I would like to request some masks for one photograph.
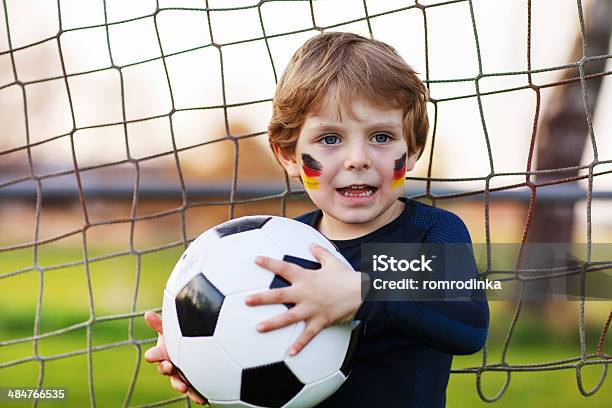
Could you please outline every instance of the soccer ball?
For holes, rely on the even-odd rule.
[[[355,348],[359,330],[356,323],[329,327],[321,332],[296,356],[288,356],[288,349],[304,330],[304,321],[266,333],[256,332],[256,324],[288,310],[293,304],[262,305],[253,307],[245,305],[245,299],[249,294],[290,285],[286,280],[255,264],[254,259],[259,255],[294,263],[308,269],[317,269],[321,266],[309,251],[309,244],[315,243],[327,249],[346,265],[351,266],[330,242],[316,230],[300,222],[282,217],[266,216],[248,216],[228,221],[203,233],[184,252],[170,275],[164,292],[162,317],[165,343],[170,358],[183,378],[214,407],[281,407],[286,408],[311,407],[326,399],[340,387],[349,374],[351,356]]]

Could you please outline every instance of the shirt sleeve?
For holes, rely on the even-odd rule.
[[[437,350],[450,354],[473,354],[482,348],[486,340],[488,330],[489,310],[485,295],[482,291],[474,300],[412,301],[388,301],[364,302],[357,311],[356,318],[366,323],[375,321],[380,325],[403,336],[410,337]],[[422,219],[416,221],[428,224],[425,243],[443,244],[447,243],[460,244],[471,244],[471,239],[468,231],[462,220],[454,214],[443,210],[432,208],[429,214],[422,215]],[[473,254],[470,248],[459,262],[461,266],[456,271],[457,277],[466,280],[479,277]]]

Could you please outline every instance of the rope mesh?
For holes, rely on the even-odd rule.
[[[525,187],[532,191],[521,243],[526,243],[532,220],[538,191],[541,187],[586,179],[588,183],[586,202],[587,220],[587,244],[590,249],[592,237],[591,209],[594,177],[612,172],[597,169],[612,160],[600,160],[593,126],[587,81],[609,75],[612,71],[585,74],[585,64],[609,59],[611,55],[589,55],[581,0],[576,1],[579,19],[582,55],[579,61],[540,69],[532,69],[532,51],[531,0],[526,3],[528,20],[526,38],[527,70],[511,72],[484,72],[475,13],[472,0],[454,0],[425,5],[417,1],[404,7],[376,14],[368,12],[368,2],[364,0],[362,17],[327,26],[318,24],[313,1],[302,1],[310,7],[311,27],[277,34],[267,34],[261,6],[274,1],[263,0],[253,5],[222,9],[209,7],[208,0],[200,7],[161,7],[158,2],[153,13],[118,21],[109,21],[107,1],[101,0],[104,6],[104,24],[63,29],[61,0],[57,2],[59,29],[57,34],[23,46],[13,47],[10,27],[22,23],[10,20],[9,3],[5,0],[3,4],[8,50],[0,52],[0,57],[8,55],[14,80],[0,85],[0,91],[15,85],[21,90],[26,140],[23,145],[0,151],[0,159],[16,152],[26,152],[29,174],[0,182],[0,190],[23,182],[34,182],[36,190],[34,233],[31,242],[15,243],[0,248],[0,254],[26,249],[32,251],[33,264],[16,270],[1,271],[0,282],[6,282],[28,273],[38,274],[39,290],[32,335],[8,340],[0,339],[0,348],[25,343],[33,345],[31,356],[0,362],[0,370],[33,362],[38,365],[37,387],[43,387],[46,363],[79,355],[87,356],[90,403],[94,407],[101,397],[94,387],[93,355],[97,352],[130,345],[135,349],[136,361],[131,381],[125,395],[124,406],[134,406],[133,398],[141,367],[143,349],[155,342],[154,338],[138,339],[135,333],[135,320],[141,319],[144,311],[137,309],[143,256],[176,247],[186,247],[194,237],[188,236],[186,225],[186,211],[193,208],[213,206],[229,206],[228,218],[234,217],[237,205],[276,199],[281,203],[280,214],[285,215],[288,197],[302,192],[292,191],[285,174],[285,190],[281,193],[249,198],[236,197],[241,140],[266,135],[263,131],[238,136],[231,133],[228,109],[271,102],[269,98],[232,104],[227,101],[224,56],[224,47],[264,40],[275,81],[280,71],[272,56],[269,39],[309,32],[331,30],[352,24],[365,22],[371,36],[375,37],[371,22],[376,18],[409,10],[420,10],[423,20],[425,60],[425,81],[427,85],[464,82],[474,84],[475,93],[431,100],[434,110],[432,139],[427,177],[411,177],[407,179],[425,182],[426,193],[418,197],[434,202],[484,194],[486,241],[491,242],[490,219],[491,193]],[[500,363],[489,362],[487,347],[483,351],[481,365],[453,370],[457,374],[475,374],[479,398],[489,402],[498,400],[508,388],[512,372],[566,370],[575,370],[579,392],[586,396],[596,393],[604,383],[610,358],[604,347],[612,312],[602,326],[595,353],[588,353],[585,335],[585,299],[584,295],[579,303],[579,326],[580,354],[576,357],[535,364],[509,364],[506,359],[510,343],[522,310],[523,300],[518,301],[503,344]],[[544,170],[532,170],[542,89],[580,82],[583,103],[594,160],[586,165]],[[483,177],[434,178],[432,167],[438,120],[438,108],[441,104],[464,98],[476,98],[488,156],[489,174]],[[519,90],[532,90],[537,102],[525,172],[495,172],[491,143],[481,97]],[[468,4],[476,49],[478,73],[475,77],[430,80],[428,26],[428,14],[432,8],[443,7],[459,3]],[[211,49],[218,52],[221,75],[222,105],[177,108],[167,62],[168,57],[194,52],[203,49]],[[221,141],[233,142],[234,156],[229,199],[190,201],[181,159],[181,153]],[[47,332],[41,331],[41,316],[47,272],[69,268],[82,265],[86,276],[89,316],[87,320]],[[78,127],[69,79],[106,70],[114,70],[120,78],[122,121]],[[133,166],[135,177],[129,217],[92,222],[81,177],[86,172],[122,165]],[[129,255],[136,260],[136,275],[129,313],[101,315],[95,310],[90,268],[94,263]],[[136,119],[127,119],[125,98],[125,69],[157,60],[162,63],[170,93],[171,107],[168,113]],[[72,125],[70,131],[32,142],[26,86],[61,79],[68,97]],[[50,237],[40,237],[40,222],[44,181],[62,176],[75,176],[83,222],[81,226]],[[180,205],[172,209],[141,215],[137,213],[141,183],[141,168],[144,163],[162,158],[172,158],[180,187]],[[60,37],[69,32],[103,27],[106,34],[106,45],[110,61],[109,66],[77,73],[67,73]],[[160,56],[122,65],[115,61],[111,47],[110,27],[140,20],[153,20]],[[164,53],[158,22],[159,13],[169,11],[190,12],[207,20],[211,43],[171,53]],[[80,130],[118,126],[122,129],[127,159],[98,165],[78,166],[75,133]],[[173,118],[178,112],[222,109],[226,136],[181,148],[177,143]],[[61,75],[29,81],[20,80],[14,54],[50,41],[55,42],[60,53]],[[211,17],[211,13],[230,11],[256,10],[263,36],[226,43],[216,43]],[[167,119],[172,149],[137,159],[131,151],[128,139],[128,125],[153,119]],[[136,222],[156,219],[173,214],[179,216],[181,239],[139,250],[134,243]],[[129,249],[102,255],[90,254],[87,232],[93,228],[110,224],[125,224],[130,226]],[[34,164],[32,148],[65,139],[70,140],[72,169],[37,174]],[[43,245],[60,241],[70,237],[79,237],[83,250],[82,259],[48,266],[39,264],[39,249]],[[39,349],[40,341],[82,329],[86,329],[86,348],[44,356]],[[94,344],[94,326],[113,321],[127,321],[128,339],[102,344]],[[462,182],[475,180],[486,182],[483,189],[437,196],[432,190],[432,182]],[[481,82],[487,78],[527,75],[527,85],[481,92]],[[491,397],[484,394],[482,383],[482,373],[496,371],[506,373],[506,381],[497,394]],[[537,85],[531,77],[535,74],[570,69],[578,68],[578,77]],[[582,380],[582,368],[589,365],[604,365],[599,382],[591,389],[586,389]],[[518,175],[526,177],[524,182],[497,187],[490,187],[493,178]],[[184,398],[179,397],[144,405],[150,407],[172,404]],[[587,269],[602,264],[592,263],[590,251],[581,272],[585,279]],[[551,176],[545,181],[533,180],[538,175]],[[493,273],[489,259],[487,273]],[[576,172],[576,176],[564,176],[569,172]]]

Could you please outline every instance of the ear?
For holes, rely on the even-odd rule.
[[[406,172],[412,171],[416,163],[416,162],[420,156],[420,151],[414,153],[409,156],[408,155],[406,166]]]
[[[272,148],[275,155],[277,159],[283,167],[287,173],[290,178],[299,179],[300,177],[299,166],[296,161],[295,154],[286,152],[277,145],[273,145]]]

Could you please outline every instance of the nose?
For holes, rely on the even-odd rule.
[[[345,158],[344,165],[345,170],[366,170],[370,168],[372,163],[366,147],[361,144],[356,144],[349,147]]]

